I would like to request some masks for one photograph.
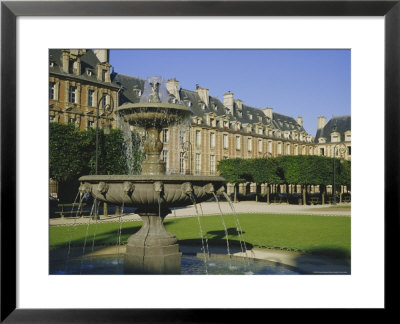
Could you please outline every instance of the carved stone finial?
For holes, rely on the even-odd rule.
[[[149,102],[152,103],[160,103],[161,101],[159,97],[159,89],[160,83],[156,81],[152,82],[150,82],[151,87],[151,91],[152,91],[149,98]]]

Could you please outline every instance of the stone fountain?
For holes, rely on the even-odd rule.
[[[129,103],[119,106],[116,111],[120,118],[131,125],[143,127],[147,134],[144,147],[147,157],[142,164],[142,171],[140,175],[98,175],[84,176],[79,179],[81,183],[79,190],[84,193],[90,193],[95,199],[116,205],[132,206],[137,208],[136,213],[143,219],[143,224],[140,230],[128,238],[124,263],[124,274],[180,274],[181,255],[176,237],[167,232],[163,224],[164,218],[171,212],[169,208],[174,207],[183,207],[193,204],[193,198],[198,203],[210,199],[214,194],[224,190],[225,178],[213,176],[166,175],[165,162],[159,160],[163,145],[160,139],[160,134],[163,128],[182,123],[191,116],[191,112],[186,106],[168,103],[164,96],[160,96],[160,87],[165,87],[160,78],[154,77],[149,79],[145,86],[144,94],[150,94],[142,97],[141,103]]]

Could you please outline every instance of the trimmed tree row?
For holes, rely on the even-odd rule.
[[[282,156],[273,158],[240,159],[238,158],[221,160],[217,167],[221,175],[230,183],[234,185],[234,199],[236,202],[237,185],[241,183],[252,182],[258,185],[263,184],[267,184],[266,191],[267,202],[269,203],[270,190],[272,185],[300,185],[302,189],[303,204],[306,200],[307,187],[314,185],[319,185],[323,204],[325,203],[326,186],[333,185],[333,170],[335,170],[335,192],[342,185],[350,189],[351,181],[351,161],[336,159],[320,156],[309,156],[299,155],[297,156]]]

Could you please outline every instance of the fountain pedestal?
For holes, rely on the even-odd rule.
[[[124,274],[180,274],[181,252],[179,252],[179,246],[177,243],[177,238],[168,232],[163,225],[163,220],[170,211],[169,209],[164,209],[159,212],[153,211],[137,211],[144,222],[140,230],[129,238],[127,244],[124,265]]]

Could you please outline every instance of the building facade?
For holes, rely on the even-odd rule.
[[[327,124],[325,116],[318,117],[318,129],[315,137],[307,133],[303,126],[303,121],[301,115],[297,119],[275,112],[271,107],[259,108],[246,105],[231,92],[224,93],[222,100],[209,95],[209,89],[196,85],[194,91],[180,88],[178,79],[170,79],[166,83],[170,103],[182,103],[193,112],[190,122],[163,130],[160,138],[164,145],[160,158],[166,162],[167,174],[217,175],[218,161],[228,158],[245,158],[275,157],[283,155],[318,155],[351,159],[351,116],[333,117]],[[73,123],[81,129],[96,127],[96,110],[99,105],[99,127],[116,127],[115,116],[105,114],[104,107],[111,104],[114,109],[123,104],[139,102],[143,93],[145,80],[119,73],[110,72],[109,54],[108,50],[50,50],[49,87],[49,110],[50,122]]]
[[[350,114],[345,116],[338,116],[332,117],[330,121],[326,124],[326,118],[323,116],[318,117],[318,129],[314,141],[316,145],[317,154],[323,156],[342,158],[347,160],[351,160],[351,118]]]
[[[69,123],[75,124],[78,128],[83,130],[92,127],[96,127],[97,119],[97,108],[99,105],[99,127],[115,127],[115,117],[111,114],[107,114],[105,110],[109,107],[115,110],[118,105],[118,92],[120,89],[118,85],[111,81],[110,74],[109,54],[107,50],[56,49],[49,50],[49,116],[50,122]]]

